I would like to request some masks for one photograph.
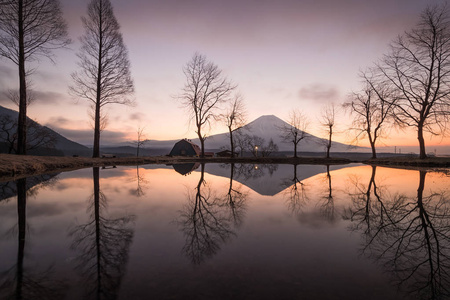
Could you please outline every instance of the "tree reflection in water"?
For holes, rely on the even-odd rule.
[[[137,185],[136,189],[131,191],[131,194],[134,195],[139,198],[145,195],[145,189],[147,189],[147,184],[148,186],[149,182],[145,177],[144,175],[140,174],[139,167],[139,165],[137,165],[136,168],[136,177],[131,181],[136,181]]]
[[[87,289],[86,294],[88,299],[116,299],[125,270],[128,259],[128,253],[133,237],[133,230],[130,226],[134,220],[134,216],[127,216],[115,219],[110,219],[104,216],[107,206],[107,199],[100,189],[99,176],[99,167],[94,167],[93,171],[94,191],[93,195],[89,200],[89,206],[87,211],[90,215],[90,219],[88,223],[74,227],[69,233],[73,240],[72,248],[80,253],[77,259],[77,268],[81,273],[83,279],[87,284]]]
[[[48,175],[34,177],[30,181],[42,183],[38,185],[33,184],[33,189],[27,189],[27,178],[23,178],[16,181],[17,207],[18,219],[17,228],[13,229],[9,232],[13,233],[17,230],[18,243],[17,260],[15,265],[7,271],[0,275],[0,299],[60,299],[64,298],[65,283],[60,280],[54,280],[52,267],[48,268],[44,271],[40,271],[33,269],[25,268],[24,259],[25,261],[25,251],[27,235],[27,223],[26,214],[27,196],[32,195],[36,195],[39,189],[50,184],[54,184],[56,180],[52,180],[51,183],[44,183]],[[51,175],[51,178],[55,175]]]
[[[324,194],[319,201],[319,203],[321,203],[319,208],[322,216],[327,220],[330,222],[336,222],[335,208],[333,195],[332,184],[332,180],[330,172],[330,165],[326,165],[327,171],[326,176],[325,174],[326,187],[327,187],[324,193]]]
[[[244,163],[242,164],[235,164],[235,169],[236,177],[239,178],[243,178],[244,180],[261,178],[265,176],[266,172],[267,171],[271,177],[278,168],[278,165],[274,164],[261,164],[263,165],[249,164]]]
[[[224,196],[219,198],[219,202],[221,200],[223,204],[222,205],[228,210],[229,218],[233,220],[234,226],[238,227],[242,225],[244,217],[245,217],[246,203],[248,196],[248,192],[242,191],[242,183],[237,187],[233,187],[235,168],[235,164],[231,162],[230,167],[230,171],[229,186],[227,192]]]
[[[287,200],[288,209],[295,215],[299,215],[301,214],[309,199],[307,194],[307,190],[305,184],[301,182],[298,178],[297,171],[297,164],[292,165],[294,169],[293,178],[286,178],[283,182],[283,187],[285,187],[284,196]]]
[[[375,182],[376,167],[372,167],[372,176],[367,186],[361,185],[358,181],[354,182],[356,192],[351,194],[353,205],[346,212],[343,217],[352,221],[351,230],[363,232],[365,239],[365,244],[362,250],[364,254],[371,257],[391,271],[396,283],[413,297],[417,297],[421,299],[447,299],[450,295],[450,204],[448,191],[440,192],[428,192],[424,196],[426,171],[419,171],[419,184],[416,197],[412,198],[401,194],[390,194],[384,189],[380,189]]]
[[[223,200],[215,196],[210,186],[204,179],[204,172],[205,164],[201,164],[201,169],[200,178],[194,193],[188,192],[188,201],[181,212],[178,220],[178,224],[185,235],[186,240],[183,251],[193,264],[200,264],[217,253],[220,249],[221,245],[229,240],[235,233],[232,227],[232,221],[240,223],[243,222],[239,219],[243,214],[245,197],[238,198],[239,193],[235,193],[230,185],[230,194],[226,196],[228,203],[223,204]],[[231,214],[227,212],[227,207],[231,208]]]

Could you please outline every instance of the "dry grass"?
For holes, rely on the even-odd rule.
[[[450,167],[450,157],[430,157],[425,159],[421,159],[417,157],[410,157],[406,156],[402,157],[392,157],[372,159],[363,162],[372,165],[395,166],[421,167],[439,167],[446,168]]]
[[[228,163],[232,162],[239,163],[262,163],[309,164],[345,164],[351,162],[346,159],[303,158],[294,159],[292,158],[210,158],[171,157],[166,156],[144,157],[97,158],[75,157],[24,156],[5,154],[0,154],[0,181],[13,180],[22,177],[47,173],[59,172],[97,166],[100,167],[106,166],[127,165],[160,164],[170,164],[192,162]]]
[[[13,180],[22,177],[41,174],[67,171],[90,167],[97,167],[123,165],[166,164],[193,162],[218,163],[229,163],[280,164],[346,164],[352,162],[348,159],[334,158],[329,159],[309,157],[292,158],[264,158],[260,157],[256,158],[207,158],[174,157],[162,156],[148,157],[102,158],[72,157],[25,156],[4,154],[0,154],[0,181]],[[405,157],[395,157],[393,158],[383,158],[365,161],[365,163],[373,165],[394,166],[423,167],[437,167],[446,168],[450,167],[450,157],[438,157],[421,160],[417,158]]]

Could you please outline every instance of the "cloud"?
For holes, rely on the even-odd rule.
[[[35,101],[40,103],[41,104],[57,104],[61,101],[66,97],[65,95],[60,93],[48,91],[39,91],[33,90],[32,93],[36,100]]]
[[[299,91],[299,98],[304,99],[313,100],[319,102],[332,102],[338,99],[340,95],[339,90],[334,86],[325,85],[320,83],[316,83],[308,86],[302,87]]]
[[[93,136],[94,132],[93,129],[69,129],[58,126],[55,125],[59,123],[57,121],[52,123],[47,123],[46,126],[57,132],[68,139],[84,145],[91,145],[93,142]],[[101,132],[101,145],[109,145],[121,143],[128,141],[127,134],[123,132],[105,130]],[[60,121],[65,122],[64,120],[58,120]]]
[[[58,127],[62,127],[66,126],[71,123],[71,120],[68,119],[64,117],[53,117],[51,118],[50,118],[47,124],[47,126],[51,127],[52,126]]]
[[[146,117],[147,116],[143,113],[137,112],[138,113],[133,113],[129,115],[129,120],[134,121],[141,121],[145,119]]]
[[[46,104],[50,104],[54,105],[60,103],[60,101],[64,99],[65,95],[64,94],[48,91],[42,91],[32,90],[32,89],[28,91],[29,94],[33,99],[32,103]],[[0,103],[11,103],[10,94],[14,94],[18,95],[19,91],[18,89],[2,89],[4,90],[0,90]]]

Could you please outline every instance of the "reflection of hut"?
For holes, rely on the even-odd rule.
[[[173,147],[169,155],[172,156],[199,156],[201,153],[200,147],[189,140],[185,139],[183,139],[176,143]]]
[[[173,167],[175,171],[183,175],[188,175],[193,171],[199,167],[201,165],[198,163],[186,163],[182,164],[173,164]]]
[[[228,150],[224,150],[216,153],[217,157],[231,157],[232,151]],[[237,158],[238,154],[237,152],[233,152],[235,158],[236,156]]]

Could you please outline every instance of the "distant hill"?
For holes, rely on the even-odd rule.
[[[93,153],[89,148],[80,144],[70,140],[61,135],[50,128],[41,125],[33,120],[27,118],[32,122],[43,128],[45,128],[54,134],[56,138],[55,149],[56,151],[50,153],[46,152],[42,153],[42,151],[36,151],[30,152],[30,154],[51,155],[64,155],[69,156],[74,155],[85,156],[89,156]],[[9,116],[13,121],[17,120],[18,116],[18,112],[4,107],[0,105],[0,116]],[[0,131],[0,137],[4,136],[7,133]]]

